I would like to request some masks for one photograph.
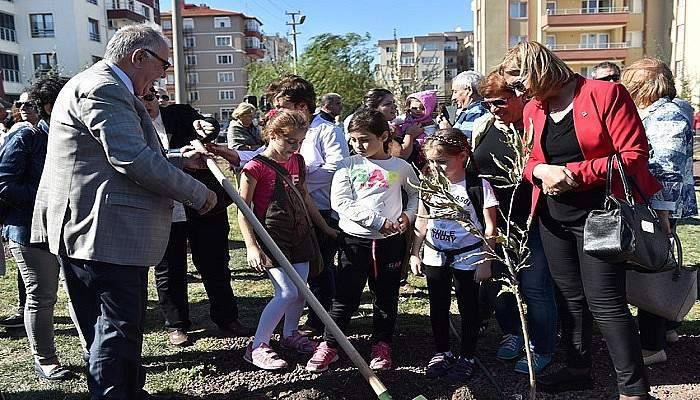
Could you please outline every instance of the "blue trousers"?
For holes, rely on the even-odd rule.
[[[538,226],[536,225],[530,229],[528,245],[531,251],[531,266],[523,270],[519,275],[521,291],[527,305],[527,318],[532,344],[536,353],[541,354],[549,354],[555,352],[557,312],[554,294],[554,286],[545,254],[543,248]],[[512,293],[502,293],[495,301],[495,314],[499,325],[504,334],[522,335],[515,297]]]
[[[73,259],[59,254],[58,259],[65,275],[67,290],[73,304],[80,329],[84,334],[89,354],[87,381],[92,400],[138,400],[144,398],[145,371],[141,364],[141,356],[147,299],[147,283],[148,267],[125,266],[99,262]]]

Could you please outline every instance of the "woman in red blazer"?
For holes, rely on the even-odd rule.
[[[613,83],[586,79],[576,74],[561,60],[544,46],[536,42],[521,43],[509,51],[499,68],[509,85],[519,93],[532,98],[524,110],[525,129],[534,128],[534,147],[524,175],[534,186],[531,213],[538,215],[542,240],[552,275],[564,298],[561,313],[563,342],[567,349],[567,367],[538,379],[538,387],[546,391],[555,392],[589,388],[591,384],[591,341],[592,319],[596,320],[605,339],[616,370],[620,399],[647,399],[649,387],[644,369],[638,333],[626,303],[624,266],[608,263],[588,255],[582,250],[584,222],[591,210],[602,208],[608,156],[619,153],[626,171],[648,197],[661,187],[648,171],[648,142],[634,103],[623,86]],[[621,195],[621,182],[614,182],[613,189],[616,194]]]

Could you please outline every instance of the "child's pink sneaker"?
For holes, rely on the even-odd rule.
[[[391,369],[392,365],[391,354],[391,349],[389,344],[385,342],[380,341],[373,345],[371,350],[372,358],[369,367],[374,370],[386,370]]]
[[[309,339],[305,336],[301,335],[298,331],[294,331],[291,336],[282,338],[281,345],[283,348],[293,350],[301,354],[311,354],[315,351],[319,344]]]
[[[331,348],[325,341],[318,345],[311,358],[307,363],[306,370],[312,372],[321,372],[325,371],[329,368],[330,364],[338,360],[337,349]]]
[[[244,357],[244,360],[254,365],[259,368],[266,370],[277,370],[287,368],[288,365],[286,361],[282,360],[276,352],[265,343],[260,344],[259,348],[253,349],[252,346],[252,341],[247,347]]]

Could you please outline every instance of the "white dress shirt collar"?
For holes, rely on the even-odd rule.
[[[127,87],[131,94],[135,94],[133,84],[131,80],[127,74],[120,68],[115,64],[108,60],[104,60],[107,64],[117,75]]]

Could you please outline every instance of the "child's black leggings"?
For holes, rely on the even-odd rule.
[[[367,282],[373,297],[373,332],[372,339],[373,343],[380,341],[391,343],[396,322],[401,274],[401,264],[403,257],[405,245],[405,239],[403,235],[396,235],[381,239],[367,239],[346,235],[340,249],[340,263],[336,276],[336,292],[331,309],[329,313],[340,329],[347,334],[346,329],[352,316],[357,310],[360,304],[362,292]],[[338,347],[332,334],[326,328],[323,339],[332,347]]]
[[[453,280],[457,299],[458,307],[461,317],[461,348],[459,354],[467,358],[473,358],[475,351],[480,322],[478,307],[478,299],[479,285],[474,280],[475,271],[468,271],[458,270],[448,267],[438,267],[423,265],[423,271],[426,276],[429,294],[430,316],[434,339],[437,352],[446,352],[451,350],[450,341],[450,315],[451,293]]]

